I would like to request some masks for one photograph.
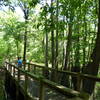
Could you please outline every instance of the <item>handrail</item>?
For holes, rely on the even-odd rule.
[[[51,70],[62,73],[66,73],[67,74],[75,77],[79,76],[83,78],[84,79],[88,79],[93,80],[99,82],[100,82],[100,77],[95,76],[87,74],[80,73],[67,71],[56,69],[43,66],[37,64],[27,63],[25,64],[32,65],[35,67],[42,68],[48,70],[49,70],[53,71]]]
[[[43,95],[44,89],[44,87],[47,86],[55,90],[56,90],[61,93],[67,96],[79,97],[80,98],[85,98],[86,99],[85,100],[89,100],[87,99],[86,98],[86,96],[83,96],[88,94],[85,94],[84,95],[77,91],[70,89],[56,83],[49,81],[51,80],[46,79],[41,76],[36,75],[24,70],[19,68],[12,64],[6,62],[6,66],[5,66],[6,68],[8,64],[10,68],[11,67],[12,68],[13,66],[14,70],[17,69],[18,71],[18,77],[20,77],[20,72],[21,72],[26,76],[34,79],[39,81],[40,83],[40,99],[38,100],[45,100],[43,99],[44,97],[44,93]],[[25,89],[26,87],[25,91],[26,90],[27,93],[27,83],[28,82],[26,82]],[[19,80],[21,78],[18,78],[18,82]],[[24,80],[26,81],[27,81],[28,80]]]

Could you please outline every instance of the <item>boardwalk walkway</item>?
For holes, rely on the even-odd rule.
[[[19,68],[13,64],[7,63],[6,62],[4,69],[5,70],[0,70],[1,74],[0,72],[0,82],[1,84],[4,83],[5,84],[5,88],[8,94],[10,94],[11,98],[12,96],[13,98],[12,100],[45,100],[89,100],[89,95],[86,93],[80,92],[81,88],[81,81],[83,81],[85,79],[91,80],[96,82],[100,82],[100,78],[94,76],[86,75],[88,74],[83,74],[72,72],[57,70],[50,68],[46,68],[43,66],[33,64],[29,64],[29,63],[25,65],[25,71],[23,68]],[[49,73],[50,75],[53,70],[54,71],[57,73],[65,73],[71,77],[73,76],[77,78],[77,82],[76,80],[77,86],[77,90],[79,91],[76,91],[72,89],[65,87],[59,84],[45,78],[43,73],[44,69],[48,70],[50,73]],[[4,80],[4,77],[1,76],[5,76],[5,81],[3,82],[1,81],[2,80]],[[3,90],[3,87],[1,87],[2,85],[0,86],[0,90]],[[5,94],[4,95],[2,94],[4,98],[5,96],[6,98]],[[4,93],[4,92],[5,91],[1,92],[2,93]],[[0,99],[0,100],[4,100],[2,99]]]
[[[20,88],[19,94],[20,92],[22,96],[23,95],[23,98],[27,98],[26,95],[27,92],[28,96],[32,98],[33,99],[24,99],[27,100],[89,100],[85,98],[89,98],[87,97],[80,93],[81,92],[75,91],[73,90],[65,87],[57,83],[51,81],[42,77],[41,76],[41,75],[34,74],[34,71],[33,73],[26,70],[20,69],[14,65],[7,63],[6,64],[6,80],[7,80],[6,82],[7,86],[5,87],[9,87],[12,88],[12,91],[11,90],[11,89],[7,88],[7,90],[11,92],[13,91],[13,92],[16,91],[18,92],[17,87],[19,90]],[[18,94],[14,93],[15,96],[14,97]],[[22,97],[18,97],[21,98],[22,98]],[[15,86],[16,88],[14,88]],[[16,100],[18,100],[17,98]]]

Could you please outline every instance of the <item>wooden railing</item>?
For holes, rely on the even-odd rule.
[[[69,76],[78,78],[77,79],[77,91],[81,91],[82,83],[82,81],[86,79],[91,80],[95,82],[100,82],[100,78],[96,76],[86,74],[73,72],[66,71],[62,70],[58,70],[53,68],[49,68],[42,65],[29,63],[26,63],[27,69],[30,73],[33,69],[34,74],[35,72],[35,75],[37,71],[35,70],[41,69],[42,73],[43,71],[43,70],[54,71],[61,74],[65,73]],[[43,77],[43,73],[41,74]]]
[[[22,73],[25,77],[25,81],[24,90],[27,95],[28,93],[28,79],[31,78],[38,81],[40,84],[39,88],[40,86],[39,96],[39,100],[44,100],[45,93],[44,92],[45,87],[49,87],[49,88],[58,92],[62,94],[67,97],[80,98],[84,100],[88,100],[88,96],[86,95],[89,95],[85,93],[81,93],[77,91],[75,91],[71,89],[65,87],[49,80],[44,78],[43,76],[39,75],[34,75],[36,74],[29,72],[32,70],[29,70],[33,67],[31,66],[34,66],[34,71],[35,69],[34,73],[36,70],[36,68],[40,68],[52,71],[52,70],[62,73],[67,73],[67,74],[76,76],[79,80],[81,76],[83,78],[88,78],[94,79],[96,79],[92,77],[92,78],[90,77],[92,76],[83,75],[72,72],[63,71],[57,70],[50,68],[46,68],[43,66],[38,65],[34,64],[29,64],[28,62],[25,66],[27,67],[27,70],[23,70],[22,68],[18,68],[18,67],[12,64],[6,62],[5,65],[6,70],[11,74],[13,78],[15,78],[18,83],[20,83],[20,77]],[[17,78],[15,74],[16,71],[18,72],[17,74]]]

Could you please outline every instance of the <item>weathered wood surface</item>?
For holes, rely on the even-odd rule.
[[[20,69],[17,67],[11,64],[6,63],[9,64],[5,67],[7,67],[7,71],[8,71],[13,75],[11,76],[15,77],[16,81],[18,81],[24,90],[25,91],[28,93],[30,93],[31,97],[32,95],[34,99],[32,100],[67,100],[65,99],[70,100],[88,100],[88,98],[86,94],[75,91],[71,89],[67,88],[63,86],[53,82],[42,77],[31,73],[22,69]],[[21,72],[17,72],[17,70],[19,71]],[[28,77],[25,78],[25,75],[26,76]],[[16,69],[16,71],[13,70]],[[25,80],[26,79],[27,79],[27,81]],[[13,68],[15,69],[12,69]]]
[[[80,75],[81,78],[84,79],[88,79],[93,80],[97,82],[100,82],[100,77],[95,76],[86,74],[79,73],[67,71],[61,70],[57,69],[59,70],[56,69],[43,66],[43,65],[31,63],[26,63],[29,67],[30,65],[30,69],[34,68],[34,67],[48,70],[51,70],[49,71],[54,70],[60,73],[65,73],[72,76],[77,77]]]
[[[6,100],[7,97],[6,94],[4,86],[4,82],[5,78],[4,74],[5,72],[3,68],[0,68],[0,100]]]

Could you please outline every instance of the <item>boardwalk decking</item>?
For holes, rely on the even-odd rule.
[[[13,85],[11,81],[14,80],[15,84],[15,87],[17,87],[21,90],[18,92],[22,93],[21,95],[25,96],[22,98],[28,98],[26,97],[26,93],[32,98],[31,100],[89,100],[85,98],[87,97],[85,97],[80,93],[71,89],[67,88],[63,86],[53,82],[40,76],[36,75],[22,69],[20,69],[14,66],[15,65],[8,64],[6,68],[7,68],[7,76],[9,81],[9,77],[8,76],[12,77],[11,78],[10,82],[6,84],[10,84],[10,87],[14,86]],[[26,100],[30,100],[31,99],[24,99]],[[18,100],[17,98],[16,100]]]

